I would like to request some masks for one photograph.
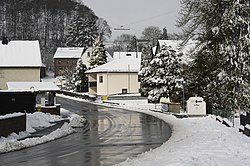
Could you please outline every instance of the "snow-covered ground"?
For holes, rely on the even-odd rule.
[[[39,112],[36,112],[32,114],[26,114],[27,121],[26,126],[26,132],[21,132],[17,134],[13,133],[7,137],[0,137],[0,153],[2,153],[21,149],[33,146],[51,141],[62,137],[70,134],[74,132],[74,129],[71,127],[82,127],[84,119],[81,117],[66,110],[61,108],[61,116],[52,115]],[[41,136],[43,137],[25,138],[27,137],[37,130],[46,128],[51,126],[54,125],[53,122],[56,122],[64,119],[60,116],[68,117],[69,121],[69,123],[64,123],[61,128],[59,128],[47,135]],[[0,115],[0,119],[2,119],[23,114],[21,113],[17,113],[9,115],[1,116]]]
[[[129,159],[117,165],[122,166],[132,165],[136,166],[140,165],[149,166],[155,165],[160,166],[172,165],[177,166],[203,165],[212,166],[210,165],[229,166],[242,166],[249,165],[250,161],[250,138],[238,132],[239,119],[235,119],[235,128],[229,128],[216,121],[216,117],[211,115],[209,116],[197,118],[189,118],[179,119],[171,115],[167,115],[159,112],[149,111],[149,109],[155,109],[155,104],[147,104],[147,100],[125,101],[121,100],[119,101],[115,100],[115,102],[120,103],[119,107],[125,108],[134,111],[143,112],[154,116],[164,120],[172,127],[172,135],[169,140],[160,147],[140,155],[135,159],[131,160]],[[161,106],[157,105],[157,109],[159,110]]]
[[[179,119],[171,115],[164,114],[159,112],[152,111],[150,110],[160,109],[160,105],[148,104],[146,100],[112,100],[111,104],[107,103],[98,104],[127,109],[133,111],[141,112],[155,116],[167,122],[172,127],[172,135],[168,141],[158,148],[139,155],[136,159],[129,159],[117,165],[122,166],[162,166],[170,165],[175,166],[191,166],[196,165],[209,166],[213,165],[224,166],[242,166],[249,165],[250,161],[250,138],[238,132],[239,119],[235,120],[236,124],[235,127],[227,127],[216,120],[214,116],[210,115],[205,117],[193,118],[187,118]],[[119,103],[119,105],[113,104],[114,103]],[[81,100],[80,98],[75,100]],[[70,97],[66,97],[69,98],[74,98]]]

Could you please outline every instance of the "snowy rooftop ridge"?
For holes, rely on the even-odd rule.
[[[124,58],[129,57],[140,58],[141,60],[141,54],[143,53],[139,52],[114,52],[113,55],[113,59],[115,60]]]
[[[53,58],[55,59],[58,58],[74,58],[79,59],[83,53],[84,49],[84,47],[58,47],[55,53]]]
[[[140,58],[128,57],[120,59],[118,59],[114,60],[110,62],[99,66],[93,69],[86,71],[86,73],[93,73],[110,72],[139,72],[140,68],[141,60]]]
[[[42,91],[60,91],[60,88],[52,82],[7,82],[8,89],[12,91],[18,90],[17,91],[23,90],[27,90]]]
[[[7,45],[3,45],[1,41],[0,42],[0,67],[41,67],[42,65],[41,57],[40,48],[38,40],[34,41],[27,41],[22,40],[18,41],[10,41]]]

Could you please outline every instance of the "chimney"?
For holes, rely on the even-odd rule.
[[[6,36],[3,36],[2,39],[2,44],[4,45],[8,45],[8,40]]]

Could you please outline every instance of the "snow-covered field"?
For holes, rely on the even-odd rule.
[[[64,123],[61,128],[59,128],[47,135],[41,136],[43,137],[25,138],[28,137],[29,136],[38,129],[43,129],[49,127],[53,125],[53,122],[56,122],[64,119],[60,116],[45,114],[40,112],[36,112],[32,114],[26,114],[27,121],[26,126],[26,132],[21,132],[17,134],[13,133],[7,137],[0,137],[0,153],[2,153],[21,149],[26,148],[54,140],[70,134],[74,132],[74,129],[71,127],[81,127],[83,124],[84,119],[83,118],[64,109],[61,109],[61,115],[64,116],[68,117],[69,121],[69,123]],[[0,116],[0,119],[2,119],[13,116],[21,114],[22,113],[17,113],[10,115]]]

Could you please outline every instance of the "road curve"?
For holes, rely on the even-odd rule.
[[[22,165],[27,166],[34,166],[32,165],[41,166],[78,166],[82,165],[87,166],[112,165],[120,162],[126,160],[127,157],[134,158],[139,154],[159,146],[169,138],[171,134],[171,131],[168,125],[163,121],[148,115],[134,112],[95,106],[95,105],[63,98],[59,98],[58,102],[62,104],[62,107],[85,117],[89,123],[84,129],[77,129],[77,133],[68,136],[51,142],[26,149],[15,152],[12,152],[0,155],[0,166],[18,166]]]

